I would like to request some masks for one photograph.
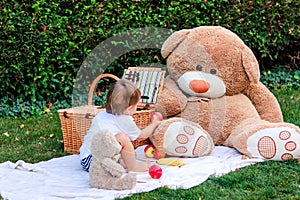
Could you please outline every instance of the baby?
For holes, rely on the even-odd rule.
[[[121,154],[121,163],[128,171],[139,172],[147,171],[150,165],[150,161],[142,162],[136,161],[136,157],[134,147],[131,141],[147,139],[151,136],[156,128],[161,123],[156,117],[152,120],[151,124],[142,130],[139,129],[135,123],[132,116],[136,111],[138,102],[140,101],[141,93],[134,83],[128,80],[120,79],[113,85],[109,89],[106,99],[106,109],[98,113],[93,120],[90,128],[84,138],[84,141],[80,149],[81,164],[84,170],[89,171],[89,169],[92,157],[90,149],[93,135],[98,132],[105,129],[110,131],[115,137],[122,147]]]

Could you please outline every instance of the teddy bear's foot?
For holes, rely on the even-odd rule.
[[[136,175],[134,174],[127,173],[129,174],[125,174],[113,184],[113,189],[118,190],[125,190],[132,189],[136,184]]]
[[[199,125],[180,118],[174,118],[168,120],[160,126],[158,132],[162,135],[157,138],[161,141],[161,137],[163,137],[163,144],[159,147],[169,155],[176,156],[193,157],[197,157],[207,155],[213,150],[214,146],[213,142],[210,136]],[[153,141],[155,146],[159,143],[155,143],[155,139]]]
[[[289,123],[273,123],[266,121],[254,118],[250,118],[245,120],[236,127],[235,128],[232,133],[224,143],[225,146],[230,146],[235,148],[248,157],[253,158],[253,157],[265,159],[270,160],[276,160],[280,161],[295,158],[300,158],[300,129],[299,127]]]
[[[262,129],[258,131],[254,134],[249,137],[247,141],[247,150],[254,156],[252,157],[257,157],[270,160],[284,160],[296,158],[300,158],[300,132],[297,131],[297,129],[287,126],[281,126],[283,127],[268,128]]]

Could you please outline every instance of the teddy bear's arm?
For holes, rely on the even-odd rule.
[[[110,158],[104,158],[101,163],[102,167],[109,173],[113,176],[116,177],[120,177],[125,173],[125,169],[119,164],[115,161]]]
[[[276,98],[261,82],[256,82],[258,83],[252,83],[244,92],[246,96],[250,99],[252,103],[255,107],[261,118],[262,119],[271,122],[283,122],[283,118],[280,106]]]
[[[185,107],[187,103],[187,99],[186,97],[181,91],[176,84],[169,76],[165,78],[164,82],[163,89],[159,94],[155,107],[156,111],[160,112],[162,113],[164,117],[169,117],[174,116],[180,113]]]

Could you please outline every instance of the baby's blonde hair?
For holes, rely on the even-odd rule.
[[[119,115],[124,114],[125,111],[129,106],[136,105],[139,101],[141,97],[141,93],[140,91],[134,83],[128,80],[124,79],[121,79],[111,86],[108,92],[106,99],[106,110],[107,112],[115,115]]]

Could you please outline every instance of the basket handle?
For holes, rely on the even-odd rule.
[[[92,83],[89,90],[88,99],[88,105],[92,105],[92,101],[93,93],[97,84],[100,79],[108,77],[108,78],[112,78],[116,80],[117,80],[121,79],[116,76],[111,74],[102,74],[97,77],[96,78]]]

